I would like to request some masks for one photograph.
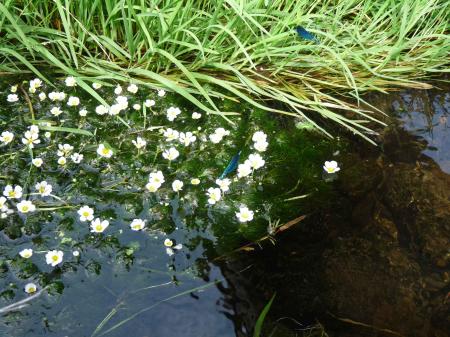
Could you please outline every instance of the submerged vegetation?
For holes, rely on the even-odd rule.
[[[79,77],[80,85],[100,101],[103,99],[90,88],[90,82],[107,80],[128,81],[132,79],[139,83],[176,92],[204,111],[224,115],[241,111],[219,109],[214,98],[228,98],[250,103],[258,108],[294,116],[327,132],[327,119],[339,124],[364,137],[368,134],[367,121],[377,121],[376,116],[361,108],[361,93],[371,89],[380,91],[395,87],[429,87],[419,81],[447,70],[450,45],[447,33],[450,2],[442,0],[379,0],[318,1],[256,0],[248,1],[226,0],[149,1],[143,0],[98,1],[84,0],[5,0],[0,5],[0,70],[9,73],[20,72],[25,68],[44,78],[46,69]],[[313,42],[299,37],[294,28],[299,27],[316,38]],[[269,103],[274,100],[283,104],[274,106]]]

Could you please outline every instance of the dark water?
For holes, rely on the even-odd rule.
[[[85,120],[77,115],[79,108],[66,108],[63,117],[56,118],[49,113],[50,103],[33,102],[40,119],[54,121],[56,126],[79,127],[95,133],[95,138],[55,132],[52,140],[37,146],[47,164],[42,171],[29,171],[29,157],[18,139],[30,122],[27,104],[4,106],[0,112],[0,131],[15,128],[18,143],[12,148],[0,147],[1,187],[8,183],[33,185],[44,177],[54,185],[54,194],[66,197],[72,208],[61,208],[27,217],[15,214],[3,220],[0,247],[2,268],[0,276],[2,307],[27,297],[21,287],[30,280],[48,289],[27,306],[1,316],[0,333],[5,336],[177,336],[194,337],[251,336],[258,314],[273,294],[277,293],[265,330],[266,336],[380,336],[397,334],[405,336],[447,336],[449,278],[449,223],[440,219],[450,213],[448,193],[429,188],[428,204],[423,195],[413,209],[416,191],[402,190],[401,185],[448,186],[450,155],[449,133],[450,93],[446,91],[406,91],[375,99],[374,104],[395,117],[377,140],[381,145],[377,148],[354,139],[328,140],[317,134],[295,128],[293,122],[237,104],[243,115],[232,127],[217,115],[193,121],[188,118],[194,107],[174,95],[159,99],[154,91],[129,96],[132,103],[151,98],[157,100],[156,108],[145,116],[147,126],[168,125],[163,112],[171,105],[181,106],[183,115],[171,127],[186,131],[202,127],[198,138],[220,126],[231,130],[231,139],[218,146],[205,146],[198,142],[190,151],[180,151],[182,162],[171,166],[157,158],[163,145],[159,132],[141,131],[144,115],[130,110],[122,118],[132,126],[130,130],[119,121],[97,116],[93,111],[98,103],[75,91],[90,112]],[[237,149],[243,149],[244,158],[250,153],[249,136],[259,129],[268,134],[269,148],[263,155],[267,165],[247,181],[238,181],[218,207],[206,207],[205,189],[211,187]],[[85,154],[85,163],[62,171],[55,163],[56,143],[68,142]],[[86,223],[80,223],[76,211],[81,204],[94,205],[97,215],[110,220],[111,226],[101,235],[90,234]],[[156,197],[142,191],[149,173],[155,168],[163,169],[168,186]],[[307,219],[261,243],[233,253],[237,249],[268,234],[278,224],[282,224],[306,213]],[[243,226],[236,222],[234,211],[243,203],[258,211],[253,222]],[[47,249],[58,247],[65,251],[65,262],[58,268],[50,268],[43,257]],[[106,139],[118,152],[113,161],[97,160],[95,152],[97,144]],[[342,168],[336,180],[322,173],[323,161],[336,159]],[[167,237],[183,244],[183,249],[171,258],[166,254],[163,242]],[[136,155],[130,140],[141,134],[149,143],[143,155]],[[132,218],[148,219],[146,232],[131,232],[128,225]],[[169,184],[175,177],[185,182],[183,193],[172,193]],[[409,176],[421,174],[428,180],[385,179],[396,175],[403,171]],[[35,251],[30,263],[18,257],[18,251],[32,246]],[[418,220],[405,221],[408,212],[418,219],[428,219],[433,222],[426,231]],[[187,184],[190,177],[201,177],[202,183],[197,187]],[[102,94],[112,100],[112,88],[103,88]],[[79,259],[70,255],[75,248],[81,252]],[[8,94],[5,83],[2,99]]]

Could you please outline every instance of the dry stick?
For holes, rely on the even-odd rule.
[[[30,99],[28,94],[25,89],[24,89],[22,85],[20,85],[20,88],[22,92],[24,95],[26,101],[27,101],[31,115],[32,120],[34,123],[35,119],[34,110]]]
[[[45,289],[44,287],[43,289],[42,289],[33,295],[17,302],[11,304],[0,309],[0,314],[4,314],[9,312],[21,309],[26,306],[27,306],[30,301],[40,296]]]

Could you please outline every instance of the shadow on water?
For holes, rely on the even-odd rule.
[[[143,156],[133,154],[127,129],[117,121],[110,129],[102,130],[103,119],[96,117],[86,120],[74,115],[57,121],[63,126],[77,125],[95,133],[96,142],[106,139],[120,151],[120,159],[106,164],[96,159],[95,148],[80,136],[56,137],[59,142],[67,141],[85,151],[86,164],[67,170],[46,166],[45,175],[55,186],[55,193],[70,196],[70,203],[95,205],[97,214],[112,221],[108,235],[92,235],[85,224],[79,222],[75,207],[42,214],[33,218],[13,216],[2,222],[0,274],[2,307],[23,298],[22,284],[31,280],[47,291],[28,306],[1,316],[0,334],[13,337],[58,336],[125,336],[242,337],[251,336],[260,311],[276,291],[276,297],[268,318],[264,336],[448,336],[450,292],[450,155],[449,133],[450,95],[448,91],[410,91],[373,98],[372,103],[393,116],[378,140],[381,146],[375,148],[360,140],[330,140],[306,129],[297,130],[290,121],[239,105],[233,110],[242,110],[244,117],[233,130],[233,139],[209,150],[200,145],[191,152],[181,153],[184,161],[173,173],[167,163],[154,163],[162,143],[157,133],[139,132],[157,146],[155,151]],[[270,148],[264,155],[267,163],[261,176],[256,175],[244,183],[241,179],[218,207],[206,207],[205,188],[212,184],[239,147],[247,157],[250,151],[246,142],[253,131],[259,129],[268,133]],[[206,183],[197,187],[185,186],[182,194],[176,196],[170,188],[163,190],[157,197],[143,193],[141,189],[154,166],[163,169],[169,181],[200,176]],[[28,166],[12,160],[11,154],[0,152],[1,157],[11,161],[2,173],[2,185],[28,180]],[[64,263],[55,269],[46,266],[42,258],[46,250],[60,243],[67,253]],[[182,119],[174,124],[179,129],[202,127],[205,135],[224,121],[210,116],[211,122],[194,122]],[[251,224],[238,224],[233,213],[243,202],[259,212]],[[233,250],[275,231],[276,225],[285,223],[302,215],[307,217],[259,244]],[[336,159],[342,168],[335,180],[325,179],[321,172],[323,161]],[[1,131],[15,123],[22,133],[28,124],[3,110],[0,114]],[[161,242],[168,237],[184,245],[183,251],[168,257]],[[138,216],[149,221],[145,233],[129,231],[129,221]],[[18,251],[31,243],[35,249],[32,263],[16,257]],[[132,128],[139,128],[143,116],[131,111],[126,117]],[[54,160],[55,145],[44,143],[41,148],[49,163]],[[161,111],[173,104],[182,104],[176,98],[156,99]],[[155,111],[148,125],[159,125],[166,117]],[[82,251],[79,257],[68,256],[74,248]],[[55,120],[44,106],[45,118]],[[16,115],[29,115],[26,107]],[[41,179],[41,175],[33,173],[30,179]],[[90,100],[88,105],[93,111],[96,103]],[[28,156],[17,147],[18,156]],[[185,105],[183,112],[193,107]]]
[[[351,150],[338,156],[342,169],[337,180],[333,182],[334,191],[332,205],[312,214],[305,222],[278,236],[276,245],[265,245],[264,249],[238,255],[222,266],[222,271],[235,289],[235,294],[229,298],[243,326],[251,327],[258,312],[250,310],[255,305],[261,309],[275,291],[277,297],[272,307],[267,332],[274,336],[430,336],[439,337],[450,336],[450,126],[450,90],[442,90],[418,91],[413,90],[371,97],[370,102],[393,117],[386,120],[388,127],[380,132],[378,148],[372,147],[357,140],[352,143]],[[245,265],[253,266],[246,275],[227,274]]]

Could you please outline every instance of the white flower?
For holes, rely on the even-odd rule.
[[[19,199],[22,197],[22,187],[18,185],[16,185],[13,187],[12,185],[8,185],[4,188],[3,195],[9,199],[14,199],[12,198]]]
[[[231,184],[231,180],[227,178],[223,179],[216,179],[216,183],[220,188],[223,192],[227,192],[229,189],[229,185]]]
[[[76,212],[78,213],[80,217],[80,221],[90,221],[94,219],[94,210],[88,206],[83,206]]]
[[[264,141],[260,141],[262,142],[257,142],[253,145],[256,150],[260,152],[262,152],[266,151],[266,150],[268,146],[268,142]]]
[[[35,78],[29,82],[29,91],[32,93],[34,93],[36,90],[37,89],[42,86],[42,82],[39,78]]]
[[[110,116],[111,115],[118,115],[122,110],[122,106],[119,104],[112,104],[108,112]]]
[[[163,132],[164,137],[166,137],[166,141],[169,142],[175,140],[177,140],[179,137],[179,132],[170,128],[169,128]]]
[[[161,89],[157,91],[158,96],[160,97],[164,97],[166,93],[166,91],[162,89]]]
[[[218,128],[216,129],[215,129],[214,133],[210,135],[209,136],[210,141],[216,144],[220,142],[223,138],[225,136],[229,135],[230,133],[229,131],[224,129],[225,128]]]
[[[57,161],[58,164],[62,166],[66,165],[67,161],[66,157],[59,157]]]
[[[143,138],[139,137],[137,137],[136,140],[132,140],[133,145],[138,149],[144,148],[145,147],[147,143]]]
[[[45,256],[46,260],[46,263],[54,267],[59,264],[63,261],[63,257],[64,253],[62,251],[56,250],[51,250],[53,251],[48,251]]]
[[[134,110],[140,110],[141,109],[141,105],[139,104],[134,104],[133,107]]]
[[[135,231],[138,231],[144,229],[146,225],[145,222],[145,220],[139,219],[135,219],[131,222],[130,227],[131,229]]]
[[[107,109],[109,108],[103,105],[100,105],[96,107],[95,111],[98,115],[102,115],[107,114],[109,110]]]
[[[172,187],[173,191],[178,192],[182,190],[183,185],[184,185],[182,181],[178,180],[174,180],[172,184]]]
[[[47,96],[44,92],[40,92],[42,93],[39,93],[38,98],[39,96],[40,101],[44,101],[47,97]]]
[[[55,116],[60,116],[58,115],[62,114],[63,111],[58,107],[53,107],[50,111],[51,114]]]
[[[13,103],[13,102],[17,102],[19,99],[17,94],[9,94],[7,97],[7,101]]]
[[[173,147],[172,147],[167,150],[164,150],[163,154],[162,152],[162,156],[166,159],[170,161],[174,160],[179,156],[179,152]]]
[[[145,187],[146,187],[146,189],[150,192],[155,192],[160,188],[161,184],[159,183],[150,181],[150,182],[147,183]]]
[[[125,96],[118,96],[116,99],[116,101],[121,110],[125,110],[128,106],[128,98]]]
[[[32,294],[36,292],[37,291],[37,287],[36,284],[32,283],[27,283],[24,288],[24,291],[29,294]]]
[[[264,132],[260,131],[258,131],[254,133],[252,137],[252,141],[256,143],[261,142],[266,142],[267,140],[267,136]]]
[[[120,95],[122,92],[122,87],[119,85],[118,84],[114,90],[114,92],[116,95]]]
[[[196,178],[192,178],[194,179],[191,179],[190,183],[193,185],[197,185],[200,184],[200,179]]]
[[[214,204],[220,200],[221,198],[221,190],[218,188],[212,188],[212,187],[207,190],[208,202],[210,204]]]
[[[70,96],[67,102],[67,105],[70,106],[78,106],[80,104],[80,100],[79,98],[74,96]]]
[[[71,87],[73,87],[77,85],[76,79],[72,76],[70,76],[66,78],[65,81],[66,86]]]
[[[100,89],[102,86],[100,83],[94,82],[93,84],[92,82],[92,87],[96,90]]]
[[[219,135],[223,137],[224,136],[228,136],[230,133],[230,131],[226,130],[223,128],[218,128],[216,129],[215,129],[214,133]]]
[[[36,209],[35,205],[32,202],[28,200],[23,200],[17,204],[17,210],[18,208],[19,212],[24,213],[34,212]]]
[[[16,93],[18,88],[18,85],[15,85],[10,87],[10,92],[12,93]]]
[[[242,222],[248,222],[252,220],[254,215],[254,212],[248,209],[247,207],[243,206],[244,207],[240,207],[239,212],[236,212],[236,215],[239,221]]]
[[[67,144],[58,144],[58,148],[57,155],[60,156],[68,156],[74,148],[74,147],[69,144],[65,143]]]
[[[193,118],[191,119],[200,119],[202,115],[200,113],[196,112],[193,112],[191,117]]]
[[[264,166],[265,165],[265,161],[260,155],[256,153],[257,154],[250,154],[248,160],[249,165],[254,169],[258,169]]]
[[[49,184],[45,181],[41,181],[35,185],[35,188],[41,196],[48,196],[51,194],[52,190],[52,185]]]
[[[86,109],[82,109],[79,111],[79,115],[82,117],[85,117],[87,115],[88,111]]]
[[[49,132],[45,132],[44,135],[46,138],[50,138],[51,137],[51,133]]]
[[[238,165],[237,174],[239,178],[247,176],[252,173],[252,168],[249,162],[247,161],[242,164],[240,164]]]
[[[40,158],[36,158],[32,159],[32,164],[36,167],[41,167],[43,163],[43,160]]]
[[[33,250],[31,249],[24,249],[19,252],[19,254],[20,256],[26,259],[30,258],[33,254]]]
[[[63,101],[65,99],[66,95],[64,92],[50,92],[48,95],[49,99],[52,101]]]
[[[6,198],[2,196],[1,198],[0,196],[0,210],[3,210],[4,207],[6,207],[6,203],[7,199]]]
[[[3,131],[1,134],[0,138],[0,142],[4,143],[2,144],[7,144],[11,142],[14,138],[14,134],[11,132],[7,131]]]
[[[154,100],[148,99],[144,102],[144,105],[147,107],[151,107],[155,105],[156,104]]]
[[[74,250],[72,253],[72,254],[74,257],[78,257],[80,254],[81,253],[77,250]]]
[[[83,159],[84,158],[83,154],[77,153],[73,153],[75,154],[71,155],[71,159],[75,164],[79,164]]]
[[[167,111],[167,119],[170,121],[174,121],[174,120],[181,112],[181,110],[179,108],[175,107],[169,107],[169,109]]]
[[[96,218],[96,219],[92,221],[90,226],[91,230],[91,232],[100,233],[101,233],[109,226],[109,222],[106,220],[101,221],[100,218]]]
[[[130,84],[127,88],[127,91],[131,93],[136,94],[138,90],[138,86],[134,84]]]
[[[113,155],[113,151],[109,148],[105,147],[105,145],[104,144],[100,144],[98,147],[97,152],[100,156],[107,158],[109,158]]]
[[[161,184],[165,182],[165,179],[163,174],[162,171],[158,171],[150,173],[149,178],[149,182],[155,182]]]
[[[340,171],[340,167],[339,167],[337,162],[335,161],[325,161],[323,168],[327,173],[332,174],[330,173],[335,173],[339,171]]]
[[[30,126],[29,127],[29,132],[32,134],[39,134],[39,127],[36,125],[32,125]]]
[[[170,256],[174,255],[175,251],[175,250],[179,250],[183,248],[182,244],[180,244],[174,245],[174,243],[173,241],[169,239],[165,239],[164,242],[165,247],[166,245],[166,253]]]
[[[186,146],[188,146],[196,141],[196,136],[193,135],[192,132],[185,132],[187,133],[181,132],[179,135],[179,141]]]

